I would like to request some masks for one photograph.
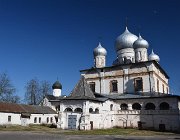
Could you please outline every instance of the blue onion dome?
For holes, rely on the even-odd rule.
[[[60,82],[58,81],[57,81],[52,85],[52,89],[62,89],[62,86]]]
[[[149,61],[155,60],[155,61],[159,62],[160,60],[159,56],[153,52],[153,49],[152,52],[149,56]]]
[[[102,56],[106,56],[107,54],[107,53],[106,49],[102,47],[100,41],[98,47],[95,48],[93,52],[94,56],[98,56],[98,55]]]
[[[149,43],[141,37],[141,36],[140,34],[138,38],[133,44],[134,49],[141,48],[146,48],[146,50],[149,46]]]
[[[127,48],[133,48],[133,43],[139,38],[137,36],[128,31],[127,26],[124,32],[124,33],[117,37],[116,41],[115,42],[115,47],[116,51]]]

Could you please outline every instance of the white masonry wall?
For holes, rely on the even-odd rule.
[[[84,74],[83,74],[88,83],[93,82],[95,82],[95,92],[103,94],[112,94],[110,90],[110,84],[112,80],[117,80],[118,88],[118,92],[119,94],[126,93],[134,93],[135,89],[134,88],[134,79],[137,78],[142,78],[143,82],[143,92],[157,92],[157,79],[159,79],[159,92],[162,92],[163,94],[163,86],[161,85],[164,85],[164,93],[170,92],[169,91],[168,80],[162,72],[152,63],[147,63],[143,65],[145,66],[140,66],[132,65],[134,66],[128,65],[126,65],[121,67],[111,68],[107,68],[102,71],[101,71],[97,69],[97,71],[91,72]]]
[[[0,125],[13,125],[11,124],[21,125],[21,114],[13,113],[8,113],[0,112]],[[11,116],[11,122],[8,122],[8,116]]]
[[[26,125],[31,124],[55,124],[56,123],[55,118],[56,115],[57,117],[57,114],[31,114],[30,119],[28,118],[26,118]],[[8,113],[0,112],[0,125],[22,125],[22,121],[21,114],[19,113]],[[11,116],[11,120],[9,123],[8,120],[8,116]],[[37,118],[37,122],[35,123],[34,123],[34,119],[35,117]],[[41,122],[39,122],[39,118],[41,118]],[[47,118],[49,118],[49,122],[47,122]],[[52,117],[52,121],[51,123],[51,119]]]

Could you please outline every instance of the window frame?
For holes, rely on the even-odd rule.
[[[110,92],[118,93],[118,81],[117,80],[114,80],[110,81]]]
[[[96,88],[96,83],[94,82],[89,82],[90,90],[91,88],[92,92],[95,92]]]
[[[143,92],[143,81],[142,77],[136,77],[138,78],[134,78],[134,89],[135,93],[141,91]],[[140,86],[136,83],[139,83],[136,81],[141,81],[141,88],[137,87]]]
[[[12,118],[9,114],[8,118],[8,122],[11,122]]]

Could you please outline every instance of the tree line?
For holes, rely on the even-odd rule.
[[[38,105],[42,100],[45,95],[52,94],[52,90],[50,82],[45,80],[41,81],[40,81],[36,78],[34,78],[28,81],[27,82],[25,85],[25,90],[24,97],[23,101],[16,93],[16,88],[13,86],[11,81],[7,73],[0,73],[0,101],[2,102],[15,103],[19,103],[23,102],[27,104],[34,105]]]

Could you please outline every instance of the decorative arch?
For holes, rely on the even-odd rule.
[[[159,109],[162,110],[169,110],[170,107],[168,103],[166,102],[162,102],[161,104],[160,102]]]
[[[124,103],[120,105],[121,110],[128,110],[128,105],[125,103]]]
[[[76,108],[74,111],[74,112],[81,113],[82,111],[82,109],[80,108]]]
[[[135,110],[141,110],[141,105],[139,103],[135,103],[132,105],[132,109]]]
[[[66,112],[72,112],[73,111],[72,108],[68,107],[63,111]]]
[[[147,103],[145,106],[145,110],[155,110],[156,106],[152,103]]]
[[[117,122],[117,126],[119,127],[126,128],[127,126],[127,119],[122,117],[117,117],[117,119],[115,119]]]

